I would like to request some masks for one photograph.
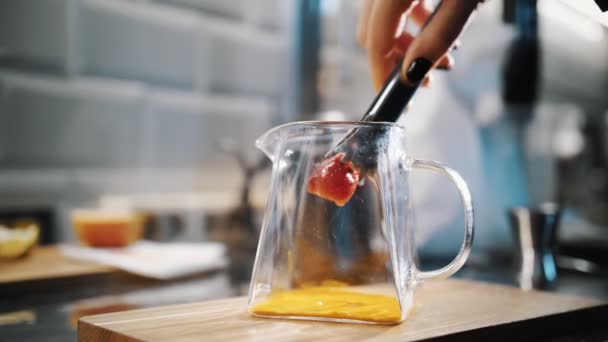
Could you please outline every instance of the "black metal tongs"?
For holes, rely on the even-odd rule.
[[[380,91],[372,102],[362,118],[361,122],[396,122],[423,81],[423,78],[416,82],[403,79],[402,72],[403,60],[401,59],[397,64]],[[344,154],[340,161],[345,162],[351,161],[359,170],[360,178],[364,177],[369,171],[376,168],[377,153],[381,139],[387,131],[386,126],[371,127],[353,129],[335,146],[325,155],[325,160],[340,154]],[[421,28],[426,27],[441,5],[441,1]]]
[[[326,160],[339,154],[343,154],[342,162],[352,162],[354,166],[358,168],[361,179],[371,170],[376,169],[377,154],[381,141],[387,130],[387,126],[380,126],[374,127],[354,128],[336,145],[325,155]],[[379,93],[373,101],[371,105],[361,120],[363,122],[396,122],[418,88],[421,82],[411,83],[402,79],[401,74],[402,61],[395,68]]]

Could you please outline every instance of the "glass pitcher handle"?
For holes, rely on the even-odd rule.
[[[466,183],[459,173],[437,162],[412,159],[407,158],[407,162],[410,168],[430,170],[441,174],[448,177],[458,189],[464,208],[464,240],[456,257],[447,265],[439,269],[430,271],[418,271],[415,279],[419,282],[434,279],[443,279],[449,277],[460,269],[466,261],[471,251],[474,233],[474,219],[472,199],[470,192]]]

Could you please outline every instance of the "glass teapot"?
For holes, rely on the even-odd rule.
[[[273,162],[270,192],[261,231],[249,292],[248,310],[254,316],[312,320],[386,324],[395,324],[405,320],[413,304],[415,286],[426,280],[446,278],[456,272],[465,262],[470,252],[473,238],[473,212],[471,196],[466,184],[458,173],[436,162],[416,160],[409,156],[406,149],[406,129],[398,124],[351,122],[313,122],[291,123],[273,128],[257,140],[256,144]],[[459,190],[464,208],[464,241],[458,254],[452,262],[436,271],[417,270],[414,234],[415,220],[408,179],[410,170],[419,168],[439,172],[449,178]],[[349,201],[342,206],[307,192],[307,183],[315,167],[332,148],[355,130],[362,136],[371,137],[360,146],[376,146],[375,153],[370,154],[374,167],[366,172]]]

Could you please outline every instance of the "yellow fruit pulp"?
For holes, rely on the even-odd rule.
[[[378,323],[388,323],[392,324],[401,322],[402,313],[398,300],[391,296],[354,291],[342,286],[320,286],[296,289],[273,294],[264,302],[254,307],[250,312],[263,316],[288,316],[315,317],[354,320]]]

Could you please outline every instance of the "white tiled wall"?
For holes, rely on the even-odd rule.
[[[285,18],[287,18],[287,12],[291,10],[289,1],[281,0],[260,0],[258,1],[249,1],[244,4],[246,4],[244,18],[246,22],[263,27],[281,29],[286,26]]]
[[[143,106],[144,87],[136,82],[120,81],[82,77],[68,79],[7,71],[1,71],[0,78],[5,92],[0,103],[0,111],[4,113],[2,124],[5,128],[5,134],[0,138],[5,148],[5,165],[13,167],[46,167],[69,166],[127,165],[137,158],[136,141],[137,133]]]
[[[280,0],[256,0],[252,1],[216,0],[156,0],[156,1],[184,7],[196,9],[230,19],[246,22],[260,27],[275,28],[282,28],[285,24],[285,13],[288,9],[288,1]]]
[[[248,93],[272,96],[280,96],[286,80],[287,56],[288,49],[287,39],[273,32],[268,32],[261,30],[257,30],[243,24],[236,24],[221,20],[208,18],[202,22],[203,31],[208,34],[206,38],[210,39],[209,52],[212,66],[209,71],[210,85],[212,89],[223,91]]]
[[[244,149],[252,153],[254,140],[271,125],[272,116],[275,112],[271,101],[262,98],[243,96],[201,95],[197,93],[164,89],[151,89],[146,97],[147,107],[143,125],[144,130],[143,134],[147,140],[142,146],[146,149],[143,153],[146,165],[167,166],[182,166],[199,165],[218,156],[220,142],[224,139],[231,139]]]
[[[360,47],[356,40],[357,21],[363,1],[325,1],[325,10],[322,20],[322,46],[320,59],[321,65],[320,69],[321,75],[319,84],[321,96],[321,111],[341,110],[349,120],[358,120],[376,94],[371,85],[366,51]]]
[[[285,17],[289,0],[19,0],[0,2],[0,184],[12,183],[10,194],[52,193],[48,200],[60,200],[60,192],[75,188],[94,193],[103,189],[161,189],[202,189],[222,186],[221,182],[201,182],[201,176],[208,173],[206,167],[216,161],[218,141],[230,137],[242,148],[252,151],[255,138],[269,128],[282,103],[287,85],[289,40]],[[4,202],[8,187],[0,188],[0,207]],[[233,171],[235,164],[228,162],[227,167]]]
[[[48,1],[28,0],[21,0],[17,1],[0,1],[0,47],[4,47],[10,55],[66,71],[76,67],[77,62],[75,49],[77,27],[76,16],[78,9],[77,0],[52,0]]]
[[[208,12],[208,13],[215,14],[238,20],[243,18],[246,5],[246,2],[238,1],[212,0],[157,0],[157,1],[179,6],[192,8]]]
[[[271,125],[272,116],[276,111],[272,101],[264,98],[239,95],[204,95],[197,92],[155,87],[139,82],[86,77],[61,78],[28,73],[0,70],[0,81],[4,94],[0,99],[0,110],[5,133],[0,138],[1,145],[5,148],[4,165],[24,167],[189,167],[202,164],[218,152],[218,142],[228,137],[244,148],[253,145],[255,138]]]
[[[284,79],[288,49],[287,38],[278,24],[286,1],[268,0],[244,1],[208,1],[180,0],[157,2],[122,0],[53,0],[49,1],[21,0],[17,2],[0,2],[0,45],[14,58],[25,59],[66,72],[136,80],[167,86],[205,90],[210,89],[280,96]],[[222,13],[231,13],[238,18],[219,17],[187,7],[169,5],[174,4],[190,4],[195,8],[214,9]]]
[[[80,49],[83,73],[109,77],[133,79],[154,83],[184,87],[193,87],[197,82],[204,82],[204,79],[195,79],[197,68],[205,68],[208,64],[208,54],[201,53],[208,49],[208,39],[199,39],[201,17],[191,11],[178,9],[166,6],[119,0],[81,0],[79,21]]]

